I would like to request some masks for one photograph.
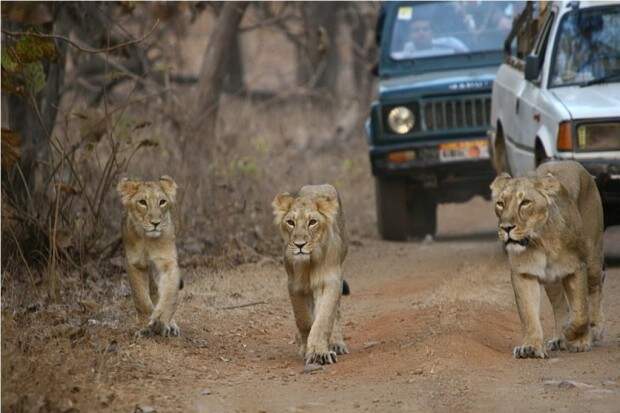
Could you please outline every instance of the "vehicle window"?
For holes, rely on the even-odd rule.
[[[412,4],[400,6],[397,11],[390,48],[390,55],[393,59],[400,60],[485,51],[502,49],[504,40],[511,28],[513,19],[523,8],[524,2],[439,2],[435,3]]]
[[[583,9],[570,12],[563,17],[559,27],[551,74],[550,86],[563,86],[580,84],[618,74],[620,70],[620,5]]]

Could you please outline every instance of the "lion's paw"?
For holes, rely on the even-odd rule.
[[[514,347],[513,352],[513,357],[518,359],[521,358],[548,358],[548,355],[545,350],[542,346],[524,345]]]
[[[586,352],[591,350],[592,345],[592,341],[590,336],[591,335],[587,334],[582,337],[571,341],[567,341],[567,347],[568,351],[573,352]]]
[[[597,325],[591,325],[590,329],[592,340],[594,343],[598,343],[603,341],[604,338],[606,333],[606,329],[601,325],[599,324],[595,324]]]
[[[169,325],[157,319],[154,319],[149,322],[148,326],[140,330],[136,333],[136,337],[150,337],[156,335],[160,335],[164,337],[169,337],[173,336],[176,337],[180,335],[180,329],[173,320]]]
[[[310,351],[306,353],[305,358],[305,365],[314,364],[324,365],[327,364],[333,364],[337,362],[336,352],[329,350],[324,352],[320,351]]]
[[[349,354],[348,348],[344,342],[334,342],[336,343],[331,343],[329,346],[329,350],[339,355]]]
[[[172,320],[169,326],[169,336],[177,337],[181,335],[180,329],[174,320]]]
[[[556,337],[551,339],[546,342],[546,347],[548,351],[560,351],[567,350],[566,341],[564,338],[558,337]]]

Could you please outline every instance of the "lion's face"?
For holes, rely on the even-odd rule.
[[[277,195],[273,202],[275,221],[286,244],[285,249],[285,256],[293,260],[303,261],[308,260],[319,252],[321,247],[325,244],[326,238],[338,207],[338,200],[325,197],[312,198],[308,197],[300,197],[296,198],[286,193]]]
[[[138,233],[150,238],[158,238],[172,225],[171,208],[175,201],[176,191],[177,185],[169,176],[163,176],[157,181],[138,181],[123,179],[118,183],[117,190],[121,196],[122,204],[126,208],[129,221]]]
[[[495,212],[498,218],[498,237],[504,244],[507,251],[511,253],[519,253],[525,251],[532,242],[536,242],[542,235],[543,228],[549,217],[549,208],[551,201],[551,197],[560,190],[560,182],[554,176],[512,178],[507,174],[502,174],[494,180],[491,186],[495,208]]]

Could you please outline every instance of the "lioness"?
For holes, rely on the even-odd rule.
[[[499,219],[498,235],[507,250],[511,272],[511,278],[519,314],[524,328],[523,344],[513,349],[514,358],[548,358],[547,350],[589,351],[593,340],[601,339],[603,330],[602,287],[604,281],[602,244],[603,224],[603,211],[600,196],[594,180],[579,163],[571,161],[545,163],[537,168],[535,176],[514,178],[505,173],[497,177],[491,185],[496,214]],[[555,337],[547,342],[547,349],[543,344],[543,334],[540,318],[540,287],[542,283],[552,304],[555,321]]]
[[[305,363],[331,364],[337,361],[336,355],[348,353],[340,324],[340,300],[343,289],[348,293],[348,286],[343,282],[342,265],[347,253],[348,241],[345,230],[344,216],[338,193],[332,185],[303,186],[296,197],[287,193],[278,194],[273,201],[274,223],[278,227],[285,242],[284,253],[284,262],[288,277],[288,289],[298,330],[299,351],[304,357]]]
[[[136,308],[139,314],[151,317],[147,326],[136,334],[143,335],[159,334],[163,336],[179,336],[180,331],[173,318],[177,306],[179,291],[183,286],[177,262],[177,252],[175,242],[175,230],[171,214],[171,208],[175,202],[177,186],[173,179],[168,176],[163,176],[157,181],[142,181],[123,179],[116,185],[124,208],[122,234],[127,264],[127,270]],[[154,267],[156,274],[155,279],[149,272],[149,266]]]

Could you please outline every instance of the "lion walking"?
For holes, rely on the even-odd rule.
[[[604,279],[603,266],[603,211],[600,195],[593,178],[579,163],[571,161],[545,163],[538,168],[535,176],[512,178],[507,174],[499,175],[491,185],[496,214],[499,221],[498,235],[507,250],[511,271],[511,277],[517,306],[524,330],[523,344],[514,348],[513,355],[517,358],[547,358],[547,350],[590,351],[593,340],[601,340],[603,333],[602,288]],[[542,326],[540,320],[540,291],[543,285],[553,307],[555,322],[555,337],[544,345]]]
[[[164,336],[179,336],[180,331],[173,318],[177,307],[179,292],[183,284],[177,261],[177,251],[175,243],[175,228],[172,218],[171,209],[176,199],[177,184],[169,176],[163,176],[157,181],[140,181],[123,179],[118,183],[117,190],[120,194],[124,212],[122,228],[122,235],[127,264],[127,270],[136,308],[139,314],[150,317],[148,326],[137,333],[142,335],[160,334]],[[154,269],[155,277],[149,272],[150,266]]]
[[[348,241],[345,229],[344,215],[338,193],[332,185],[303,186],[296,196],[286,193],[277,194],[272,204],[276,223],[285,242],[284,253],[284,262],[288,277],[288,289],[298,331],[299,350],[304,357],[305,363],[331,364],[337,361],[336,355],[347,354],[348,350],[344,340],[340,319],[340,300],[343,290],[349,290],[343,280],[342,265],[347,253]]]

